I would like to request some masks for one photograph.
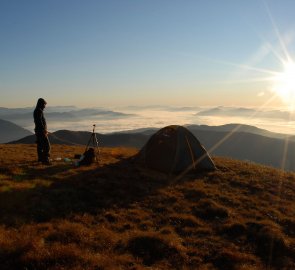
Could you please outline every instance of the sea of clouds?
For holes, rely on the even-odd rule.
[[[96,132],[101,133],[108,133],[153,127],[157,128],[161,128],[168,125],[206,125],[215,126],[233,123],[245,124],[254,126],[274,132],[290,134],[295,135],[295,118],[292,113],[280,110],[269,110],[258,111],[255,109],[244,108],[224,107],[205,108],[199,107],[174,107],[152,106],[150,107],[128,107],[100,109],[110,112],[120,112],[114,114],[84,115],[78,118],[70,119],[66,119],[47,118],[48,128],[51,132],[59,130],[91,131],[94,123],[96,126]],[[33,122],[26,122],[24,127],[32,131],[35,128]]]
[[[237,107],[226,107],[222,106],[214,107],[182,107],[160,106],[148,106],[142,107],[138,106],[134,106],[107,108],[78,108],[74,106],[47,107],[44,112],[48,125],[48,129],[51,133],[57,130],[91,131],[95,123],[97,133],[108,133],[146,128],[161,128],[170,125],[204,125],[217,126],[227,124],[245,124],[254,126],[274,132],[290,134],[295,135],[295,114],[289,111],[280,109],[264,109]],[[34,128],[33,115],[34,108],[17,108],[11,109],[0,107],[0,119],[10,121],[33,132]]]

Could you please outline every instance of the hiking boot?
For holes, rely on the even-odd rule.
[[[52,162],[48,160],[46,161],[42,161],[42,164],[45,165],[52,165]]]

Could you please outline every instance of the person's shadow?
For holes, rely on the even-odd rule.
[[[83,213],[98,214],[108,209],[115,207],[120,207],[127,208],[131,203],[142,200],[148,195],[169,183],[169,178],[167,175],[147,170],[143,168],[134,162],[133,158],[128,158],[115,163],[103,166],[91,166],[89,170],[85,169],[76,174],[68,176],[61,176],[62,172],[66,174],[73,166],[63,164],[47,167],[28,169],[23,179],[29,180],[37,178],[50,180],[51,184],[47,187],[37,185],[33,188],[29,189],[22,189],[0,192],[0,223],[9,226],[17,226],[28,223],[35,222],[44,222],[59,218],[64,218]]]

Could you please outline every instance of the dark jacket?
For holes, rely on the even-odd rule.
[[[34,111],[34,114],[35,130],[36,133],[45,133],[43,132],[47,131],[47,126],[45,118],[43,113],[43,109],[39,107],[36,107]]]

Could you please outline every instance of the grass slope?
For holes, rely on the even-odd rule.
[[[0,145],[0,259],[1,269],[173,269],[295,269],[295,175],[271,168],[223,158],[213,158],[220,170],[208,173],[191,173],[178,178],[162,174],[139,167],[130,157],[136,153],[136,149],[124,148],[102,148],[99,165],[95,164],[88,167],[74,168],[73,164],[60,161],[54,162],[52,166],[46,166],[36,163],[35,145]],[[83,152],[84,148],[72,146],[53,145],[52,159],[61,156],[71,158],[74,154]]]

